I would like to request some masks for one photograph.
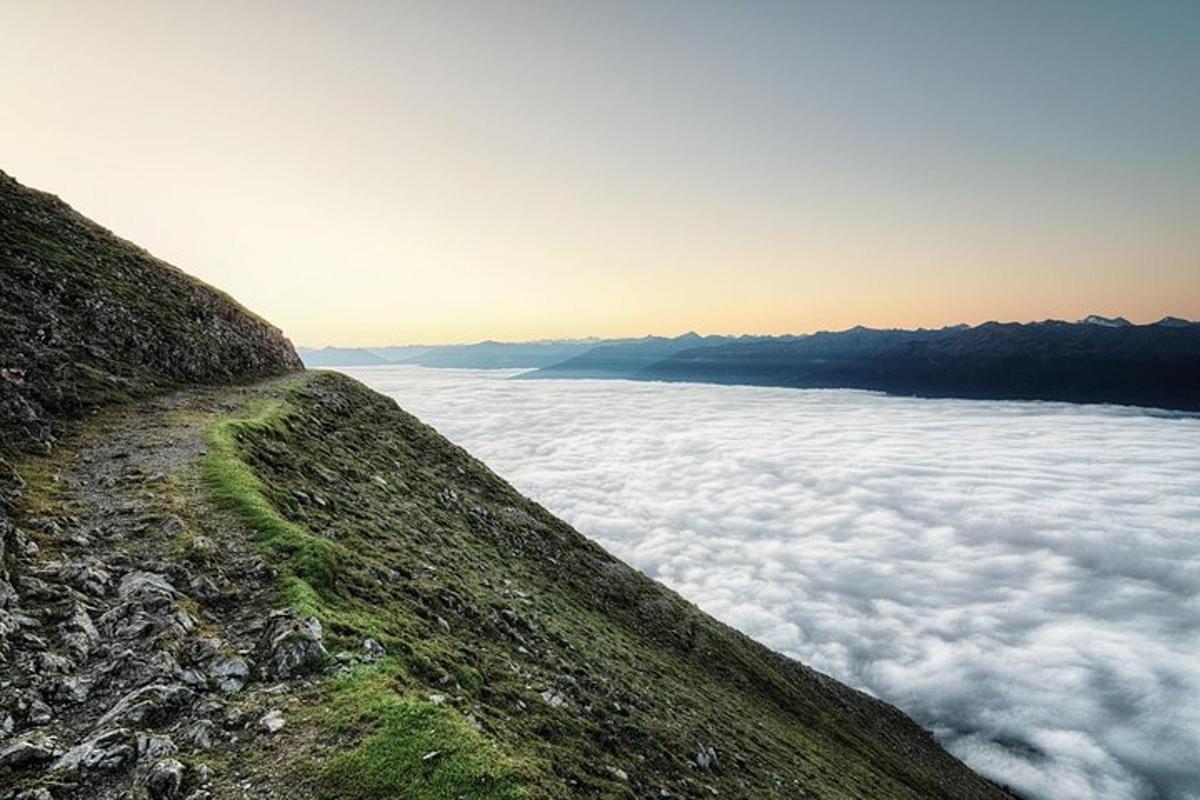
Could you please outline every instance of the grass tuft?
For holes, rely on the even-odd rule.
[[[370,798],[404,798],[412,800],[470,797],[479,800],[514,800],[530,797],[524,786],[529,780],[524,763],[501,753],[496,745],[470,726],[457,711],[425,701],[413,700],[399,693],[402,670],[393,659],[362,667],[332,683],[329,701],[313,710],[314,722],[353,736],[365,729],[372,732],[354,749],[337,755],[323,766],[319,779],[319,796],[331,800],[366,800]]]

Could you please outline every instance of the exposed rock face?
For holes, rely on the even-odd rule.
[[[0,452],[15,447],[46,447],[54,440],[56,420],[78,416],[86,409],[126,397],[152,394],[179,384],[236,382],[303,368],[289,341],[276,329],[245,310],[231,299],[84,218],[56,197],[26,188],[0,171]]]

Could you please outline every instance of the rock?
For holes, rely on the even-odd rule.
[[[192,700],[193,693],[187,687],[179,685],[151,684],[138,689],[122,698],[102,716],[96,726],[99,727],[116,722],[147,723],[155,723],[167,719]]]
[[[279,679],[285,679],[313,673],[323,668],[329,660],[329,655],[323,644],[323,635],[320,623],[315,617],[299,619],[295,611],[289,609],[272,613],[263,641],[260,645],[266,673]]]
[[[160,761],[153,766],[146,779],[146,789],[151,800],[174,800],[179,794],[182,787],[185,767],[178,759],[168,758]]]
[[[612,766],[606,766],[604,769],[618,779],[624,781],[628,781],[629,777],[626,771]]]
[[[61,679],[54,686],[52,694],[56,702],[66,704],[80,704],[86,701],[89,695],[91,686],[89,682],[77,676],[69,676]]]
[[[210,604],[218,601],[221,597],[221,592],[214,582],[206,576],[195,576],[190,583],[190,589],[192,597],[201,602]]]
[[[368,638],[363,641],[361,647],[364,659],[368,661],[374,661],[383,657],[386,653],[385,649],[374,639]]]
[[[442,694],[431,694],[428,699],[432,704],[437,705],[441,705],[445,703],[447,699],[446,695]]]
[[[246,659],[240,656],[229,656],[217,660],[211,667],[211,673],[215,679],[221,691],[227,693],[239,692],[249,680],[251,672],[249,664]]]
[[[174,742],[169,736],[158,734],[139,732],[137,736],[137,750],[139,758],[146,759],[159,759],[176,754],[178,749]]]
[[[100,734],[72,748],[54,764],[54,770],[69,773],[84,771],[110,771],[118,769],[135,760],[137,756],[136,741],[130,731],[124,728],[117,728]]]
[[[549,689],[542,692],[540,696],[544,702],[555,708],[560,707],[565,704],[566,698],[560,693],[551,689]]]
[[[24,768],[36,765],[53,759],[60,751],[57,741],[52,737],[43,737],[35,739],[28,739],[16,742],[0,751],[0,766],[12,768]]]
[[[259,720],[259,727],[266,732],[273,734],[282,729],[285,725],[285,720],[282,714],[277,710],[271,710]]]
[[[44,788],[36,788],[19,793],[15,795],[14,800],[53,800],[53,797],[48,789]]]
[[[185,735],[185,741],[191,745],[194,749],[206,751],[212,748],[213,743],[212,739],[213,733],[215,727],[213,721],[205,719],[196,723],[189,729]]]
[[[716,752],[714,748],[701,745],[700,750],[693,760],[697,767],[702,770],[711,771],[715,771],[719,770],[719,760]]]
[[[123,600],[141,602],[148,608],[157,608],[173,602],[178,593],[166,577],[161,574],[141,571],[136,571],[128,574],[123,577],[118,587],[118,594]]]

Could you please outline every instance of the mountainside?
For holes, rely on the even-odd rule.
[[[969,771],[901,712],[756,644],[613,558],[389,400],[340,375],[295,373],[296,358],[283,336],[221,295],[80,218],[63,204],[4,180],[0,291],[19,302],[0,317],[13,409],[1,422],[10,460],[8,503],[0,507],[0,799],[26,800],[77,798],[448,798],[1002,798],[1008,794]]]
[[[55,418],[78,416],[89,408],[124,398],[145,396],[182,383],[243,381],[301,367],[291,346],[278,330],[252,315],[227,296],[173,268],[81,216],[53,196],[25,188],[0,171],[0,363],[0,450],[51,442]]]
[[[1051,321],[1031,324],[989,323],[972,328],[931,331],[884,331],[865,329],[817,334],[788,341],[758,341],[682,351],[624,377],[645,380],[691,381],[813,388],[855,388],[918,396],[1115,403],[1195,411],[1200,410],[1200,325],[1097,323],[1093,321],[1076,324]]]
[[[576,358],[520,376],[527,379],[572,377],[698,382],[808,388],[856,388],[916,396],[1116,403],[1195,411],[1200,409],[1200,325],[1171,317],[1150,325],[1134,325],[1121,318],[1111,319],[1093,315],[1077,323],[1054,321],[1026,324],[993,322],[977,326],[954,326],[936,330],[880,330],[858,327],[849,330],[788,337],[709,338],[686,347],[623,345],[619,348],[600,346]]]

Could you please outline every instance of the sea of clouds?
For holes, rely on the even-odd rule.
[[[755,639],[905,709],[974,769],[1033,798],[1067,800],[1200,798],[1200,419],[1117,407],[895,398],[869,393],[624,382],[506,380],[513,372],[380,367],[348,370],[480,457],[507,480],[619,556]]]

